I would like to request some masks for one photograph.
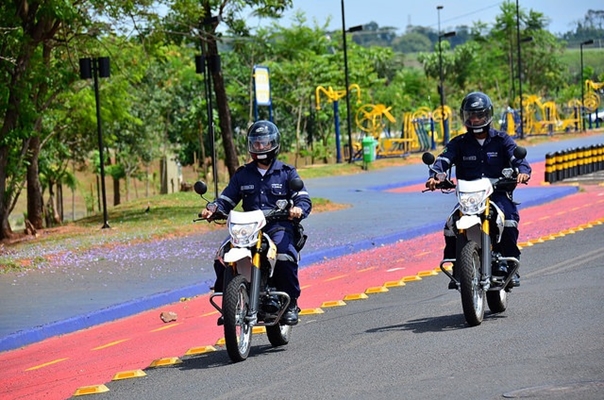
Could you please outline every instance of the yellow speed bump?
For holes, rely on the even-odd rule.
[[[75,391],[74,396],[78,396],[108,392],[109,390],[105,385],[101,384],[101,385],[86,386],[80,388]]]
[[[347,295],[344,297],[344,301],[348,301],[359,300],[368,299],[369,297],[364,293],[360,293],[356,294],[353,294]]]
[[[302,309],[299,313],[299,315],[306,315],[321,314],[325,312],[320,308],[310,308],[308,309]]]
[[[211,352],[216,351],[216,348],[212,346],[201,346],[199,347],[195,347],[188,350],[185,354],[186,355],[194,355],[207,353]]]
[[[416,275],[415,276],[411,276],[403,277],[402,280],[403,282],[407,282],[416,281],[422,280],[422,278]]]
[[[254,326],[252,329],[252,333],[255,334],[261,334],[266,333],[266,328],[263,326]]]
[[[379,287],[371,287],[367,289],[366,289],[365,293],[368,294],[382,293],[390,291],[385,287],[381,286]]]
[[[384,283],[384,287],[388,288],[397,287],[401,287],[407,285],[401,280],[397,280],[399,281],[388,281]]]
[[[149,367],[159,367],[173,365],[178,364],[183,362],[177,357],[169,357],[167,358],[163,358],[154,360],[150,365]]]
[[[345,302],[341,300],[336,300],[338,301],[328,301],[323,303],[321,307],[323,308],[332,307],[345,306],[346,304]]]
[[[434,270],[431,270],[427,271],[422,271],[418,272],[417,276],[422,277],[432,276],[439,275],[437,274],[439,273]]]
[[[138,369],[138,370],[125,371],[115,374],[112,380],[114,381],[119,380],[135,378],[139,377],[143,377],[147,375],[143,370]]]

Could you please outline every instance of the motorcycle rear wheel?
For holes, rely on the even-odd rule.
[[[484,317],[485,292],[480,284],[481,272],[480,248],[477,243],[473,241],[468,241],[461,250],[458,259],[458,264],[460,280],[460,288],[463,312],[467,323],[471,326],[475,326],[480,325]]]
[[[292,330],[292,326],[287,325],[283,325],[279,323],[272,326],[266,326],[266,333],[269,341],[274,348],[280,346],[289,344],[290,337]]]
[[[243,361],[248,357],[251,346],[252,327],[246,321],[246,316],[250,307],[248,283],[243,275],[237,275],[230,281],[225,290],[223,297],[223,308],[224,326],[225,342],[228,355],[233,362],[238,362]]]
[[[507,308],[507,293],[503,288],[502,290],[492,291],[488,291],[486,294],[486,298],[489,308],[492,313],[499,313],[504,312]]]

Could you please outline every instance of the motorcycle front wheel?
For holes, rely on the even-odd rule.
[[[484,315],[485,291],[480,284],[481,270],[480,248],[476,242],[472,241],[467,241],[461,250],[458,259],[458,263],[460,282],[460,288],[463,312],[467,323],[471,326],[481,325]]]
[[[237,275],[228,284],[223,295],[223,308],[224,326],[225,342],[228,354],[233,363],[245,360],[249,354],[251,346],[252,327],[246,321],[246,316],[250,307],[248,285],[247,281],[243,275]]]

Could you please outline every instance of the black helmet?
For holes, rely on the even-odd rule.
[[[254,160],[262,164],[267,165],[271,163],[274,158],[276,158],[280,148],[280,133],[276,125],[270,121],[262,120],[258,120],[249,127],[247,134],[248,142],[248,150]]]
[[[493,105],[490,98],[485,94],[481,92],[473,92],[466,95],[462,102],[460,110],[460,115],[464,124],[469,132],[476,134],[488,132],[493,118]]]

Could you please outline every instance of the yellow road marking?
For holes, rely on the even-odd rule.
[[[218,312],[216,309],[215,311],[209,312],[201,315],[201,317],[211,316],[217,314]]]
[[[346,273],[345,275],[341,275],[330,278],[325,280],[327,283],[327,281],[331,281],[340,279],[344,278],[348,276]]]
[[[155,332],[169,329],[177,326],[181,324],[178,323],[173,323],[175,324],[172,324],[160,327],[150,331],[151,332]]]
[[[104,345],[99,346],[92,349],[90,350],[94,351],[102,349],[113,346],[126,341],[130,340],[129,338],[127,339],[123,339],[116,341],[108,343]]]
[[[44,367],[58,363],[69,359],[67,358],[60,358],[62,359],[57,359],[49,362],[32,367],[29,368],[24,371],[27,371],[36,370]]]

